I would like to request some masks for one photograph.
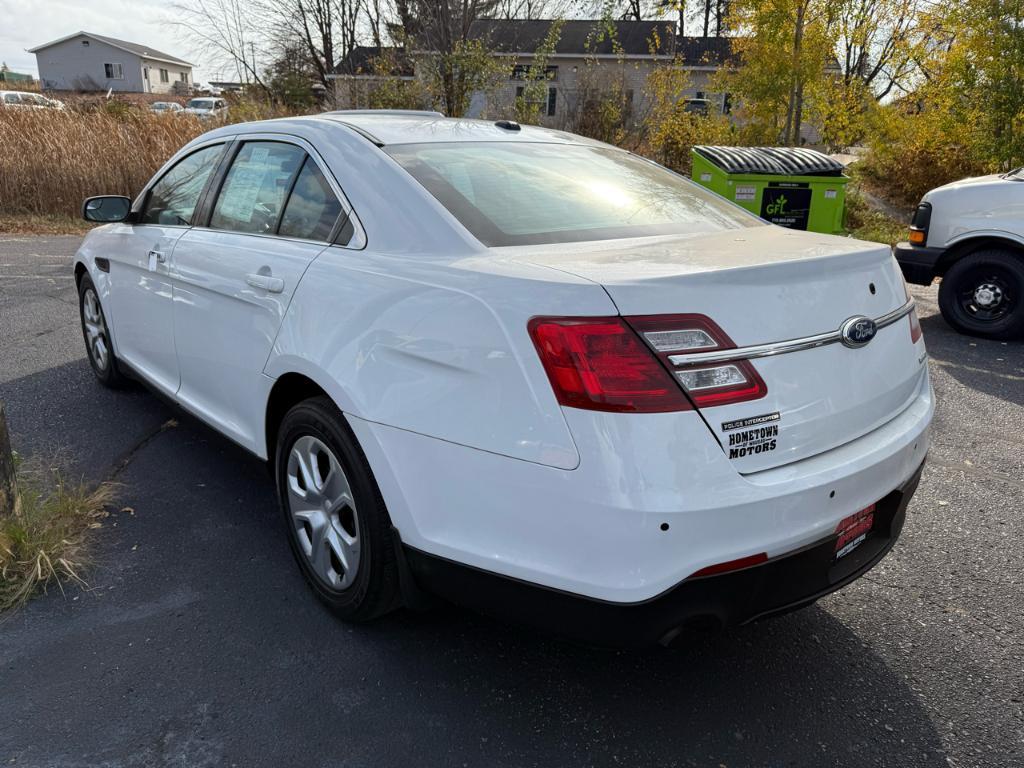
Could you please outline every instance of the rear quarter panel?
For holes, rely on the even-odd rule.
[[[579,464],[579,454],[526,329],[529,318],[536,315],[614,315],[615,307],[600,286],[546,268],[505,264],[481,255],[452,260],[375,254],[330,247],[307,271],[289,308],[265,372],[275,378],[289,372],[303,373],[318,382],[345,412],[362,419],[518,459],[571,470]]]

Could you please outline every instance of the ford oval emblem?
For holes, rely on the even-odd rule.
[[[850,348],[858,348],[867,345],[875,336],[877,332],[877,325],[872,319],[862,316],[855,316],[845,321],[840,328],[841,343]]]

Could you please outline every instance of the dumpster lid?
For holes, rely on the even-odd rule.
[[[715,165],[728,173],[745,174],[762,174],[796,176],[818,175],[823,176],[843,176],[843,166],[832,158],[816,150],[794,147],[742,147],[720,146],[694,146],[693,150]]]

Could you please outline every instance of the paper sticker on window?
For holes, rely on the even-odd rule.
[[[737,186],[735,189],[735,201],[754,201],[756,197],[756,187],[752,186]]]
[[[705,182],[707,182],[711,181],[712,177],[711,173],[701,173],[700,176],[700,181]]]
[[[833,189],[827,189],[824,194],[825,199],[835,199],[837,196],[837,190]]]

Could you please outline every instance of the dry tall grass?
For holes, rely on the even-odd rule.
[[[83,198],[98,194],[120,194],[133,197],[168,158],[183,145],[209,128],[193,119],[159,115],[139,110],[78,112],[74,111],[0,109],[0,215],[23,215],[79,216]]]
[[[57,470],[38,462],[18,466],[19,502],[13,515],[0,519],[0,614],[23,604],[34,594],[56,584],[62,591],[64,581],[85,586],[81,573],[88,561],[88,545],[91,532],[103,525],[102,521],[107,515],[106,508],[114,499],[116,487],[106,482],[94,490],[81,483],[70,483]]]

